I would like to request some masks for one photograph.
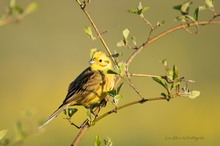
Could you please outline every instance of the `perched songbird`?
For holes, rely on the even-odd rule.
[[[112,89],[113,89],[114,85],[115,76],[112,74],[108,74],[107,71],[111,69],[113,69],[112,63],[110,59],[104,52],[92,49],[90,54],[91,60],[89,61],[90,65],[90,67],[86,68],[69,86],[67,95],[63,102],[59,107],[45,122],[41,127],[41,128],[48,124],[51,121],[62,111],[70,106],[77,105],[82,105],[87,108],[91,109],[106,97],[108,91]]]

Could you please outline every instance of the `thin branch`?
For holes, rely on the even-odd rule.
[[[131,73],[130,76],[143,77],[151,77],[149,78],[156,77],[162,77],[160,76],[155,75],[143,74],[137,74]]]
[[[82,5],[79,1],[80,0],[76,0],[76,1],[82,10],[83,11],[90,22],[95,30],[96,33],[101,42],[107,51],[114,64],[117,66],[117,64],[113,56],[112,55],[112,54],[108,46],[102,36],[99,30],[91,17],[87,11],[85,10],[86,4]]]
[[[216,14],[211,18],[210,22],[217,18],[218,17],[220,17],[220,14]]]
[[[76,137],[72,143],[71,146],[77,146],[79,142],[84,135],[87,131],[89,128],[89,124],[85,124]]]
[[[152,34],[155,29],[150,29],[150,31],[147,37],[147,41],[146,41],[147,43],[150,39]]]
[[[63,118],[65,119],[72,125],[76,127],[78,129],[80,129],[82,127],[77,125],[71,121],[71,118],[67,117],[68,118]]]
[[[145,18],[143,14],[139,16],[144,20],[144,22],[148,23],[147,24],[150,28],[150,32],[149,32],[147,37],[147,41],[149,41],[153,32],[157,27],[153,27],[153,26],[149,20]]]
[[[150,21],[145,18],[144,15],[141,15],[141,17],[144,21],[145,22],[147,23],[147,26],[148,24],[152,31],[153,29],[154,31],[154,28],[152,24],[151,25]]]
[[[105,113],[97,118],[93,121],[92,125],[94,125],[99,121],[105,117],[112,114],[117,112],[122,109],[132,106],[132,105],[141,104],[148,101],[163,100],[168,100],[164,97],[155,97],[153,98],[143,98],[143,99],[131,102],[118,107],[117,106],[117,110],[113,109]]]

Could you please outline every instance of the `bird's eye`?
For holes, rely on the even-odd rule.
[[[102,62],[102,59],[100,59],[99,62]]]

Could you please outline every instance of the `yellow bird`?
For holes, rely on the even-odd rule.
[[[90,54],[91,60],[89,61],[90,65],[90,67],[86,68],[69,86],[67,95],[63,102],[59,107],[40,127],[41,128],[48,124],[51,121],[62,111],[70,106],[77,105],[82,105],[86,108],[92,109],[94,106],[105,98],[109,90],[113,89],[114,85],[115,77],[113,74],[108,74],[107,71],[111,69],[113,69],[112,63],[110,59],[104,52],[92,49]]]

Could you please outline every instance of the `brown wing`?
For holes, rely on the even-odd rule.
[[[104,78],[103,74],[101,72],[97,71],[91,71],[90,67],[89,67],[82,72],[69,86],[68,92],[65,99],[60,107],[46,120],[44,124],[39,127],[40,128],[44,127],[47,124],[51,121],[61,112],[69,105],[73,105],[80,104],[84,105],[86,107],[90,108],[91,104],[92,104],[100,100],[101,99],[99,94],[102,93],[104,82],[103,83]]]
[[[102,73],[101,72],[97,72],[91,71],[91,68],[89,67],[82,72],[69,86],[68,92],[64,101],[62,105],[69,104],[80,104],[84,105],[84,103],[89,102],[86,100],[89,100],[93,98],[95,98],[95,96],[99,96],[97,94],[98,90],[102,89],[102,86],[104,81],[104,77]],[[87,98],[89,99],[86,99]]]

